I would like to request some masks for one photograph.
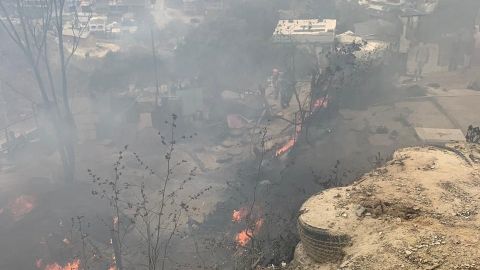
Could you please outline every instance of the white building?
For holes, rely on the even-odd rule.
[[[105,33],[106,29],[107,21],[107,17],[105,16],[98,16],[96,17],[92,17],[90,20],[89,25],[89,29],[91,33]]]
[[[381,12],[386,11],[390,11],[395,9],[399,9],[403,8],[407,1],[403,0],[359,0],[359,5],[363,6],[368,9],[375,11]]]
[[[438,0],[416,0],[412,1],[412,0],[408,1],[404,0],[358,0],[359,5],[369,10],[376,12],[386,12],[398,10],[411,9],[415,9],[419,10],[423,12],[429,13],[433,12],[438,4]]]
[[[336,20],[332,19],[305,19],[301,20],[280,20],[273,34],[273,41],[277,43],[313,44],[319,45],[326,44],[333,44],[335,38]]]

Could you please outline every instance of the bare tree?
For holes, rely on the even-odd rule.
[[[66,45],[64,39],[64,31],[65,25],[64,18],[65,0],[42,0],[38,1],[12,0],[10,1],[0,1],[0,24],[10,38],[22,52],[31,68],[42,99],[41,105],[50,120],[57,139],[57,146],[63,165],[65,181],[73,181],[75,169],[75,123],[70,106],[67,70],[71,59],[79,45],[80,37],[88,26],[75,24],[79,15],[74,11],[74,22],[70,25],[73,37],[71,44]],[[57,50],[52,49],[51,44],[56,38]],[[49,56],[52,51],[57,54],[57,58]],[[60,84],[60,94],[56,86]]]
[[[123,258],[134,258],[136,253],[140,253],[144,256],[136,266],[142,265],[144,269],[153,270],[166,269],[171,244],[174,237],[181,234],[181,227],[188,224],[187,215],[198,210],[191,204],[197,200],[206,192],[210,190],[211,186],[189,193],[184,191],[186,184],[192,181],[196,173],[197,167],[190,168],[188,174],[180,176],[175,174],[175,170],[188,164],[187,160],[179,159],[174,156],[178,140],[186,140],[187,136],[176,137],[175,132],[177,116],[173,114],[170,121],[165,121],[171,126],[167,135],[160,134],[161,142],[165,148],[164,161],[164,170],[158,172],[144,161],[138,153],[129,151],[127,146],[120,152],[114,166],[114,179],[102,179],[89,169],[89,173],[96,187],[91,193],[97,195],[109,201],[112,210],[113,222],[111,229],[116,268],[120,270],[127,268]],[[125,163],[127,158],[131,158],[145,174],[139,183],[124,176],[128,173]],[[130,241],[125,240],[127,237]]]

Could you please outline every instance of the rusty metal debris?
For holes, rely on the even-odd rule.
[[[466,137],[467,142],[472,143],[480,143],[480,127],[473,127],[471,124],[468,128],[467,132]]]

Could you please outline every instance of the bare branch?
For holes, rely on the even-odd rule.
[[[0,19],[0,23],[4,29],[13,41],[18,45],[21,50],[25,52],[26,50],[21,38],[13,23],[8,11],[6,9],[3,3],[0,0],[0,8],[6,20],[7,20],[8,26],[7,26],[3,20],[4,19]]]
[[[90,11],[87,21],[85,25],[81,26],[79,32],[75,34],[75,28],[73,23],[72,26],[72,34],[74,37],[72,46],[70,54],[67,56],[65,65],[68,66],[70,62],[71,59],[77,50],[83,34],[89,27],[89,23],[93,15]],[[77,10],[75,10],[74,15],[75,20],[78,21],[78,14]]]

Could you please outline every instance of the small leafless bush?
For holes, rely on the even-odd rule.
[[[197,167],[190,168],[188,175],[177,176],[175,171],[183,166],[188,166],[189,162],[183,159],[177,160],[175,154],[177,143],[175,132],[177,116],[172,113],[171,120],[164,122],[170,126],[168,134],[159,134],[164,150],[164,171],[157,172],[154,166],[149,165],[138,153],[130,151],[127,145],[119,153],[113,167],[114,174],[112,179],[100,177],[89,169],[89,174],[95,187],[92,191],[92,195],[108,200],[112,213],[111,221],[108,226],[111,234],[113,252],[115,257],[115,265],[118,270],[127,269],[130,264],[150,270],[165,269],[169,258],[169,249],[174,238],[185,232],[181,229],[187,224],[188,216],[199,210],[192,204],[210,190],[211,186],[206,187],[191,193],[185,192],[185,186],[193,180],[196,174]],[[127,159],[133,160],[142,172],[140,179],[132,179],[128,176],[129,172],[126,163]],[[182,136],[178,139],[185,140],[193,136]]]

